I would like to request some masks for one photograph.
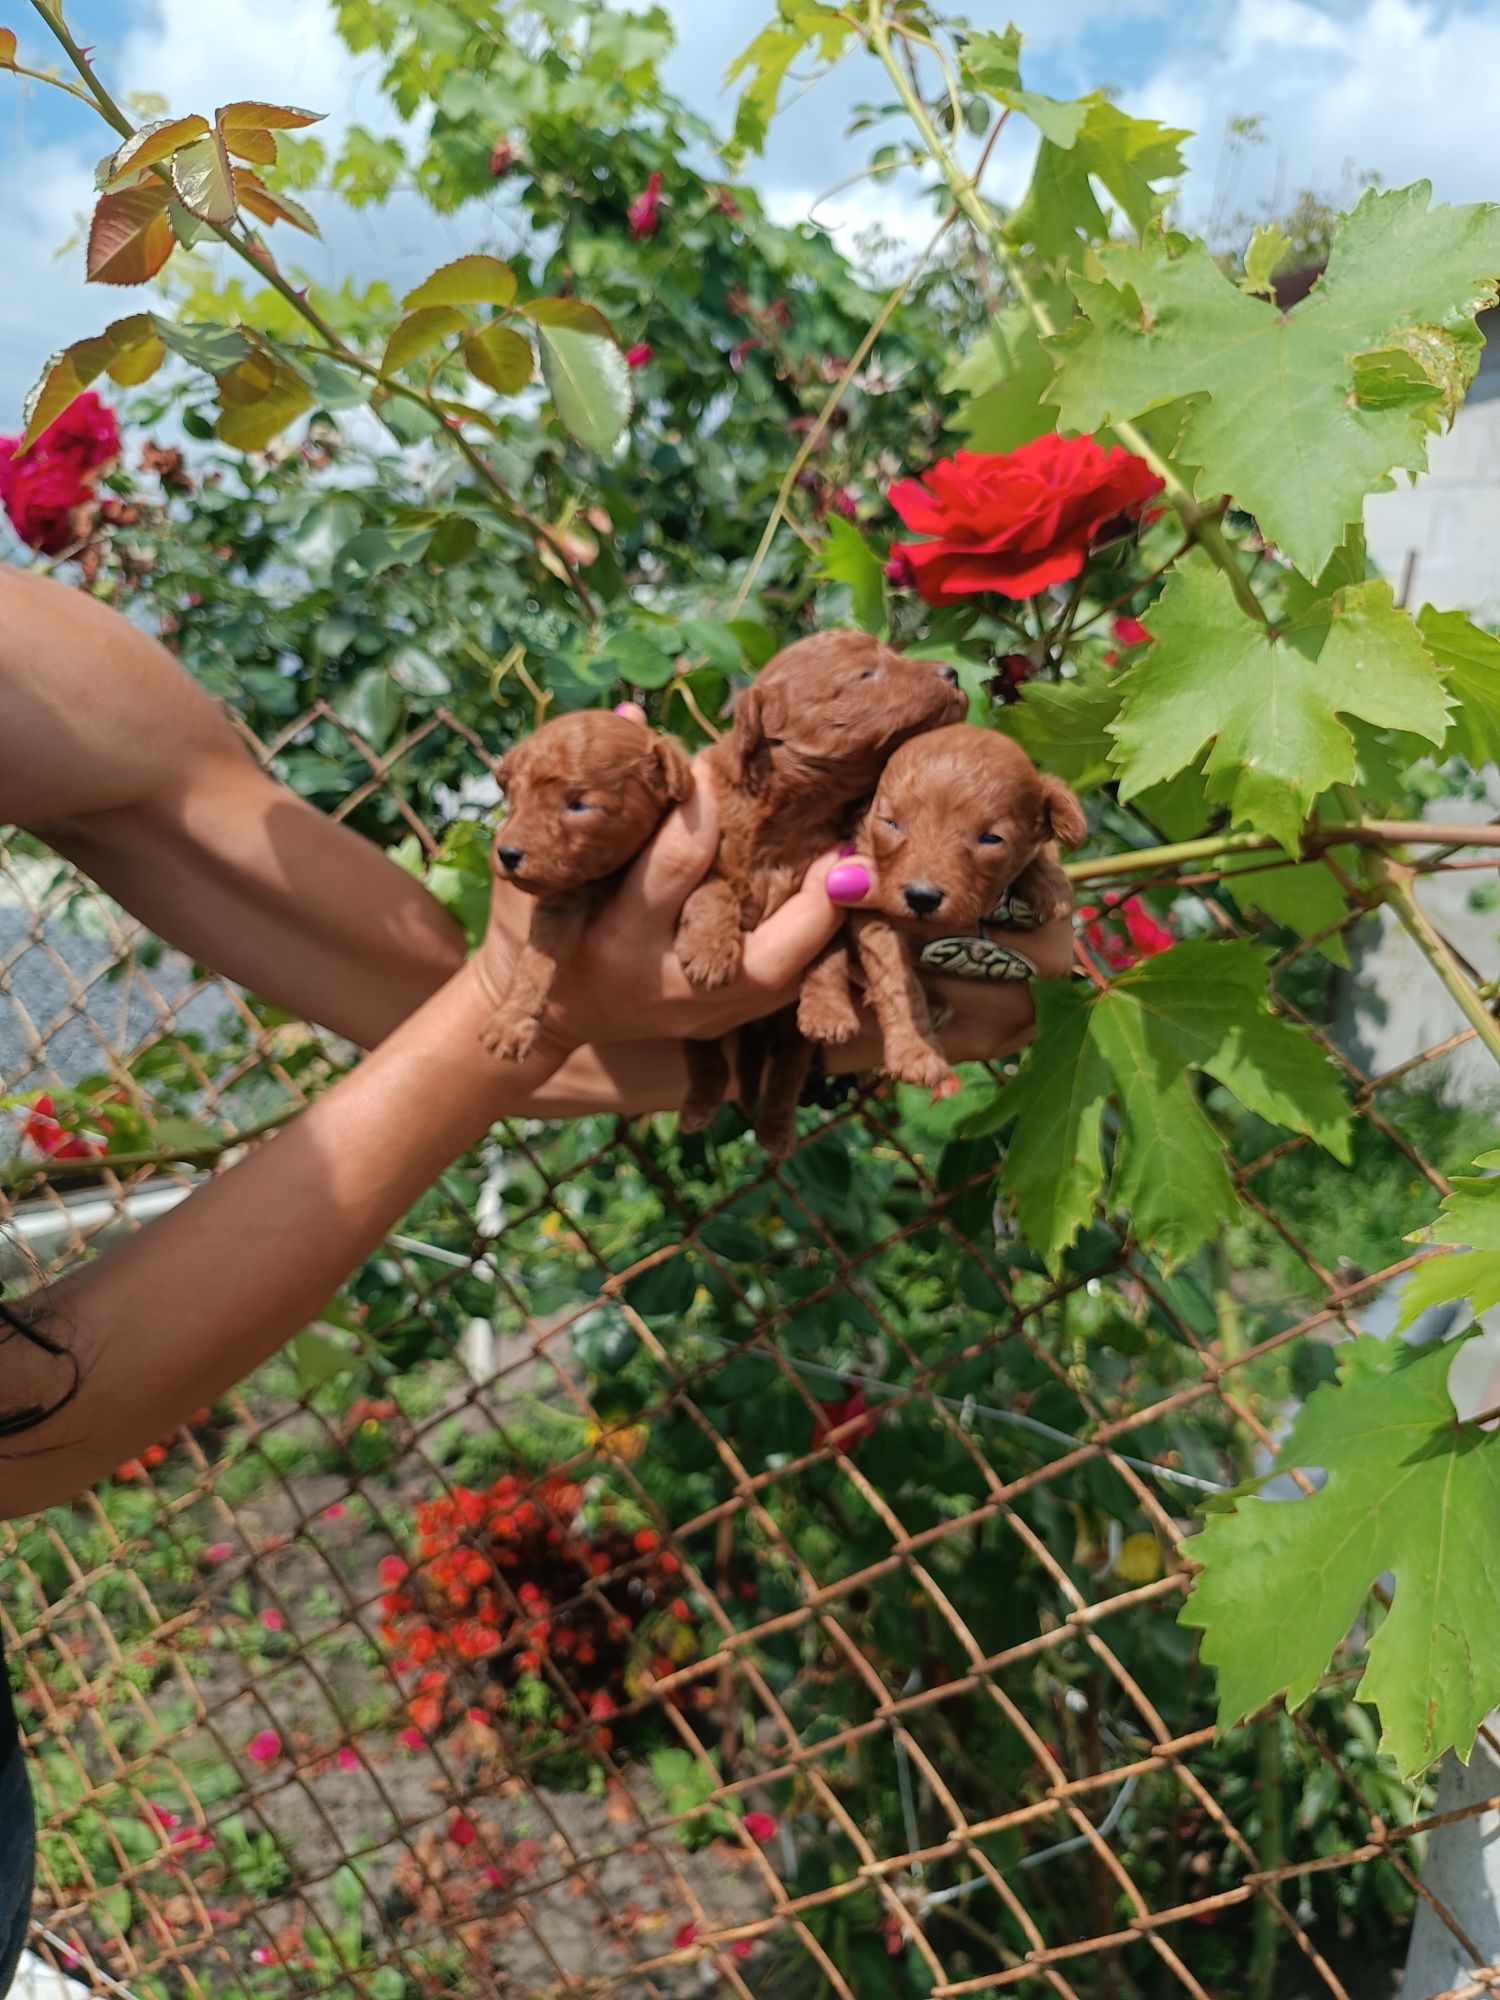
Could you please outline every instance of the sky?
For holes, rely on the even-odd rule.
[[[973,26],[998,29],[1014,18],[1027,37],[1023,65],[1029,86],[1064,97],[1107,86],[1126,110],[1193,131],[1186,215],[1223,233],[1240,217],[1288,207],[1302,189],[1346,195],[1367,170],[1392,186],[1427,177],[1441,200],[1500,199],[1500,124],[1492,108],[1500,74],[1500,8],[1491,0],[1219,0],[1198,10],[1169,0],[966,0]],[[225,100],[263,97],[325,111],[331,139],[352,123],[392,129],[372,63],[352,60],[333,32],[327,0],[190,0],[66,0],[68,21],[117,95],[144,88],[165,94],[175,111],[206,110]],[[108,135],[90,111],[55,92],[0,74],[0,214],[3,220],[5,300],[0,310],[0,433],[12,427],[25,392],[51,351],[137,307],[137,294],[83,285],[81,225]],[[853,104],[880,95],[876,73],[849,61],[791,105],[749,173],[780,220],[795,219],[864,164],[867,141],[845,131]],[[442,259],[482,244],[494,223],[482,208],[437,221],[414,202],[356,214],[317,194],[310,198],[328,239],[322,247],[297,239],[295,260],[315,278],[386,276],[401,290]],[[665,0],[679,36],[666,76],[675,93],[722,130],[733,116],[723,71],[771,13],[771,0]],[[828,196],[816,216],[850,238],[873,221],[904,242],[923,242],[933,226],[915,185],[883,181]],[[1030,171],[1028,129],[1015,119],[995,152],[986,189],[1002,202],[1020,194]],[[26,0],[8,0],[0,15],[19,30],[22,60],[40,55],[47,38]],[[1228,145],[1231,120],[1257,119],[1257,143]]]

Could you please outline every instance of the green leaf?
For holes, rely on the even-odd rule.
[[[1062,778],[1076,791],[1088,791],[1110,781],[1111,727],[1119,710],[1123,681],[1100,661],[1082,661],[1074,678],[1061,682],[1033,681],[1023,684],[1019,700],[998,710],[995,726],[1018,741],[1041,768]]]
[[[602,456],[613,449],[629,422],[633,406],[628,367],[606,319],[595,309],[571,298],[533,301],[522,309],[536,328],[540,344],[542,372],[563,425],[578,443]]]
[[[88,337],[53,355],[25,400],[22,414],[23,432],[20,449],[24,452],[100,374],[107,371],[123,383],[144,381],[160,363],[163,350],[155,319],[149,314],[135,314],[110,324],[101,335]]]
[[[222,227],[233,221],[237,211],[237,194],[231,164],[222,139],[216,131],[173,152],[171,162],[172,184],[182,205],[202,222]]]
[[[326,575],[338,553],[358,532],[361,518],[358,506],[351,499],[330,498],[313,502],[283,538],[282,551],[291,560],[303,566],[316,578]]]
[[[402,689],[383,667],[372,667],[362,672],[334,702],[335,711],[369,747],[378,752],[389,744],[404,715],[405,703]]]
[[[1237,1209],[1220,1138],[1191,1089],[1186,1072],[1195,1069],[1223,1084],[1245,1107],[1277,1125],[1306,1134],[1347,1162],[1349,1114],[1336,1068],[1300,1030],[1270,1016],[1264,956],[1246,942],[1201,940],[1182,943],[1119,977],[1107,991],[1089,999],[1072,987],[1037,985],[1038,1038],[1031,1059],[1002,1097],[1000,1111],[1016,1120],[1001,1176],[1028,1240],[1053,1268],[1091,1214],[1105,1177],[1100,1152],[1103,1106],[1113,1098],[1122,1114],[1110,1198],[1130,1210],[1135,1236],[1173,1262],[1186,1256]]]
[[[1079,234],[1094,242],[1109,237],[1109,221],[1094,192],[1096,182],[1109,192],[1137,234],[1144,236],[1166,205],[1170,193],[1155,184],[1179,177],[1183,170],[1181,143],[1190,133],[1126,115],[1099,93],[1067,105],[1026,92],[994,92],[1032,120],[1043,134],[1030,187],[1006,223],[1007,233],[1017,245],[1031,244],[1048,262],[1061,263],[1077,249]]]
[[[344,588],[367,581],[390,567],[415,563],[424,555],[432,538],[430,526],[364,529],[340,549],[333,565],[331,581]]]
[[[834,61],[855,30],[850,20],[815,0],[779,0],[780,24],[765,28],[729,67],[724,82],[729,86],[748,73],[750,78],[737,107],[734,136],[737,148],[762,151],[787,71],[798,56],[815,43],[822,61]]]
[[[1452,1191],[1442,1202],[1439,1218],[1425,1234],[1435,1243],[1455,1246],[1452,1254],[1427,1260],[1414,1268],[1402,1292],[1399,1332],[1430,1307],[1465,1298],[1476,1316],[1500,1305],[1500,1151],[1483,1154],[1474,1162],[1477,1167],[1495,1170],[1483,1175],[1455,1177]]]
[[[159,319],[155,322],[157,331],[168,348],[195,367],[216,375],[229,371],[249,355],[252,350],[243,335],[233,328],[221,325],[184,323]]]
[[[950,371],[943,386],[949,393],[965,397],[949,419],[949,427],[965,437],[970,450],[1008,453],[1057,427],[1058,413],[1049,396],[1054,360],[1042,344],[1028,313],[1016,306],[1000,312],[966,355]]]
[[[1416,622],[1457,703],[1444,753],[1461,756],[1475,772],[1500,759],[1500,639],[1480,629],[1461,612],[1441,612],[1425,605]]]
[[[200,115],[193,114],[179,118],[167,118],[141,127],[118,148],[103,171],[103,187],[108,188],[130,173],[137,174],[168,159],[189,142],[207,135],[210,130],[208,121]]]
[[[467,324],[466,314],[455,306],[431,306],[409,313],[398,324],[390,336],[382,362],[382,372],[391,373],[407,367]]]
[[[603,641],[603,650],[611,665],[612,677],[630,686],[643,689],[658,689],[666,686],[673,680],[676,670],[673,660],[645,634],[628,630],[609,635]]]
[[[1055,390],[1064,428],[1091,432],[1189,396],[1180,456],[1202,470],[1205,490],[1230,493],[1305,575],[1318,575],[1370,492],[1386,485],[1391,471],[1425,466],[1427,433],[1478,361],[1474,314],[1494,301],[1500,280],[1500,209],[1485,205],[1428,209],[1430,188],[1424,181],[1402,191],[1368,192],[1338,226],[1325,275],[1307,298],[1285,312],[1236,288],[1202,244],[1175,237],[1098,252],[1103,278],[1072,281],[1086,320],[1053,344],[1060,364]],[[1423,394],[1405,363],[1355,369],[1362,356],[1406,353],[1429,379]],[[1376,398],[1373,406],[1360,402],[1360,381]]]
[[[513,328],[497,323],[466,335],[462,343],[463,356],[470,372],[480,381],[501,394],[514,394],[531,379],[534,364],[531,345],[522,334]]]
[[[1291,240],[1277,222],[1256,225],[1244,258],[1244,274],[1240,282],[1240,288],[1250,294],[1273,298],[1274,277],[1285,262],[1292,248]]]
[[[839,516],[830,514],[826,523],[828,533],[819,555],[820,572],[831,580],[846,585],[850,590],[855,620],[863,630],[873,633],[881,632],[886,626],[883,568],[880,559],[854,526]]]
[[[1075,985],[1048,981],[1033,986],[1039,1051],[1002,1095],[1002,1108],[1017,1120],[1001,1172],[1000,1185],[1013,1199],[1024,1238],[1052,1264],[1089,1222],[1105,1176],[1100,1149],[1104,1108],[1113,1086],[1113,1073],[1092,1037],[1092,1004]]]
[[[1214,866],[1223,870],[1226,885],[1243,908],[1260,913],[1304,939],[1316,936],[1348,915],[1349,903],[1336,877],[1322,860],[1292,865],[1267,866],[1278,857],[1261,854],[1227,854],[1215,858]],[[1322,940],[1317,948],[1334,964],[1347,967],[1348,957],[1342,934],[1336,932]]]
[[[517,283],[514,271],[500,259],[484,254],[470,254],[454,260],[438,269],[404,297],[402,306],[409,311],[422,308],[487,304],[503,307],[510,306],[516,297]]]
[[[1354,739],[1338,717],[1348,715],[1440,743],[1447,732],[1449,698],[1409,616],[1395,606],[1388,584],[1376,582],[1343,588],[1309,621],[1273,636],[1241,612],[1227,579],[1205,561],[1189,561],[1178,568],[1148,619],[1155,643],[1129,671],[1119,716],[1111,726],[1124,801],[1187,768],[1211,742],[1205,772],[1209,796],[1229,805],[1235,818],[1272,835],[1295,854],[1307,812],[1323,790],[1355,778]]]
[[[400,647],[386,661],[387,669],[395,681],[410,693],[437,700],[451,692],[452,684],[448,675],[430,653],[413,641]]]
[[[1500,1697],[1500,1597],[1472,1539],[1500,1510],[1500,1440],[1457,1421],[1447,1385],[1456,1343],[1416,1348],[1365,1336],[1341,1350],[1339,1383],[1318,1386],[1303,1405],[1278,1459],[1280,1468],[1322,1468],[1328,1477],[1320,1491],[1296,1502],[1240,1497],[1231,1511],[1213,1514],[1184,1550],[1203,1568],[1181,1620],[1203,1630],[1202,1656],[1219,1671],[1219,1726],[1227,1729],[1284,1691],[1292,1708],[1307,1699],[1359,1614],[1373,1583],[1387,1571],[1396,1575],[1395,1601],[1373,1638],[1358,1695],[1380,1711],[1383,1745],[1404,1777],[1414,1777],[1451,1747],[1467,1759],[1480,1722]]]
[[[742,665],[742,653],[738,636],[728,625],[707,617],[693,617],[682,621],[679,629],[685,651],[702,657],[710,665],[727,674],[739,673]]]
[[[267,352],[254,351],[232,369],[218,377],[221,414],[215,425],[215,435],[223,442],[243,451],[261,450],[314,404],[314,398],[302,374]]]

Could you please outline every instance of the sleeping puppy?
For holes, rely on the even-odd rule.
[[[787,646],[768,663],[736,706],[731,730],[709,752],[722,828],[712,869],[684,904],[675,941],[678,958],[691,984],[705,991],[728,983],[739,969],[743,936],[792,897],[816,857],[848,837],[891,752],[910,737],[962,718],[968,704],[951,667],[904,658],[868,634],[841,631],[816,634]],[[790,1016],[773,1027],[757,1131],[772,1157],[783,1157],[793,1144],[795,1110],[812,1054]],[[708,1122],[726,1094],[729,1069],[718,1042],[688,1043],[689,1091],[681,1117],[682,1130],[697,1130]],[[803,1006],[816,1021],[819,968],[813,967]]]
[[[1067,914],[1073,906],[1072,888],[1057,859],[1055,841],[1075,847],[1088,830],[1076,797],[1057,778],[1040,773],[1016,742],[992,730],[961,724],[923,735],[897,751],[886,767],[861,830],[859,846],[875,863],[874,907],[851,914],[849,922],[866,989],[882,1030],[885,1070],[897,1079],[932,1090],[957,1084],[938,1043],[916,965],[925,948],[963,933],[978,934],[1008,899],[1024,903],[1041,923]],[[799,1015],[803,1031],[814,1039],[835,1042],[851,1038],[859,1026],[849,983],[849,951],[836,948],[827,961],[822,1007]]]
[[[480,1031],[483,1045],[506,1060],[522,1060],[532,1049],[559,970],[620,874],[652,837],[670,807],[688,797],[692,786],[690,759],[674,739],[653,734],[639,722],[593,710],[568,714],[546,724],[505,754],[494,772],[506,795],[507,813],[491,849],[494,875],[535,898],[528,939],[520,951],[507,994]]]

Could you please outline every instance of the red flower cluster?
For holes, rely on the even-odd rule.
[[[890,489],[890,502],[906,527],[931,539],[898,545],[892,553],[907,557],[920,595],[934,605],[990,591],[1020,599],[1079,576],[1092,545],[1134,522],[1164,483],[1139,459],[1117,447],[1106,453],[1090,438],[1065,439],[1052,432],[1008,454],[959,453],[934,465],[923,478],[901,481]]]
[[[1077,912],[1087,944],[1112,970],[1125,971],[1146,958],[1157,956],[1171,948],[1175,941],[1173,933],[1155,920],[1137,895],[1122,900],[1117,894],[1107,893],[1102,900],[1102,906],[1082,906]]]
[[[44,555],[58,555],[81,538],[77,512],[92,500],[96,481],[102,469],[119,455],[119,432],[113,412],[91,390],[79,396],[42,434],[24,456],[18,456],[19,437],[0,438],[0,502],[21,541]]]
[[[630,1533],[608,1516],[586,1528],[581,1522],[582,1490],[555,1475],[531,1487],[506,1474],[484,1493],[462,1488],[423,1504],[417,1511],[418,1559],[410,1568],[401,1557],[386,1557],[379,1568],[384,1585],[382,1640],[393,1651],[396,1671],[416,1674],[407,1706],[411,1727],[429,1738],[476,1705],[499,1715],[506,1709],[506,1691],[524,1676],[543,1676],[559,1694],[552,1726],[567,1734],[583,1726],[601,1750],[612,1743],[611,1719],[649,1677],[670,1674],[696,1651],[689,1608],[679,1594],[681,1565],[651,1528]]]
[[[659,226],[661,189],[663,178],[661,172],[654,172],[649,175],[645,190],[631,200],[627,212],[629,230],[633,239],[642,240],[654,234]]]
[[[1112,621],[1111,630],[1118,646],[1106,652],[1104,658],[1106,663],[1112,665],[1118,662],[1121,649],[1127,650],[1151,644],[1153,636],[1136,618],[1128,616],[1119,616]]]
[[[833,1432],[841,1433],[833,1448],[838,1455],[849,1454],[874,1433],[877,1419],[869,1411],[862,1389],[856,1385],[841,1399],[819,1402],[819,1412],[813,1419],[813,1446],[822,1446]]]
[[[107,1137],[113,1128],[109,1117],[101,1112],[94,1112],[92,1122],[98,1132],[81,1129],[77,1114],[70,1114],[70,1122],[66,1125],[56,1116],[53,1097],[44,1093],[33,1100],[22,1126],[22,1139],[35,1147],[44,1157],[55,1160],[66,1160],[101,1156],[105,1153]]]

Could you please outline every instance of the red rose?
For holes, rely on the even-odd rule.
[[[662,175],[654,171],[648,178],[645,190],[633,198],[628,207],[627,218],[631,236],[639,241],[654,234],[658,226]]]
[[[81,538],[75,512],[92,500],[94,480],[102,467],[119,455],[119,432],[113,413],[91,390],[80,396],[43,432],[24,456],[18,456],[19,438],[0,438],[0,502],[22,542],[39,553],[57,556]]]
[[[1140,621],[1130,616],[1121,616],[1114,619],[1111,627],[1114,638],[1124,647],[1135,647],[1151,643],[1152,636]]]
[[[625,358],[629,369],[638,370],[648,365],[653,357],[653,347],[647,343],[638,343],[627,350]]]
[[[1019,599],[1079,576],[1091,545],[1114,522],[1135,517],[1164,484],[1141,460],[1117,447],[1106,453],[1089,438],[1067,439],[1049,433],[1009,454],[958,453],[932,467],[920,480],[903,480],[890,489],[890,503],[907,527],[932,539],[896,545],[911,563],[920,595],[933,604],[991,591]]]

